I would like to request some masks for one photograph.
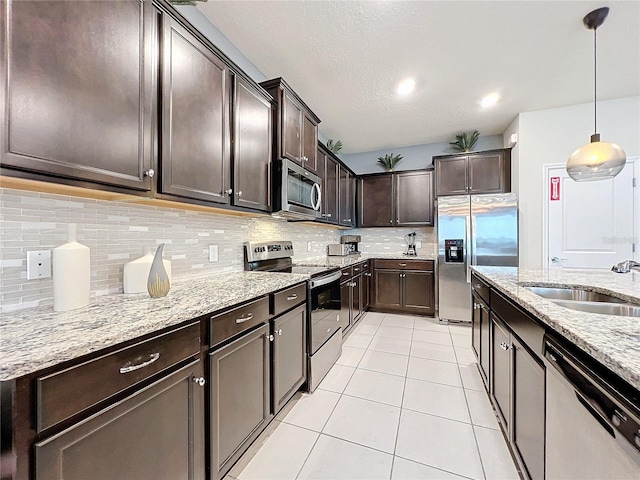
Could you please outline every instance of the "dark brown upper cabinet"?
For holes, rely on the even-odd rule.
[[[74,2],[60,1],[52,2],[24,1],[2,2],[0,23],[2,78],[3,113],[1,143],[1,166],[28,172],[143,191],[151,190],[153,171],[156,80],[154,71],[155,31],[154,9],[151,3],[134,0],[116,0],[99,2],[78,1]]]
[[[272,106],[271,99],[249,82],[238,76],[234,76],[233,135],[234,140],[233,161],[233,205],[269,212],[271,208],[271,178]]]
[[[193,35],[169,16],[165,14],[162,25],[162,60],[161,64],[162,90],[161,180],[160,184],[161,192],[178,196],[224,204],[230,204],[231,187],[230,160],[230,123],[229,119],[230,87],[230,75],[228,66]]]
[[[504,193],[511,191],[511,149],[499,149],[490,151],[441,156],[433,157],[436,176],[436,192],[437,196],[465,194]]]
[[[318,174],[322,180],[322,204],[321,221],[333,224],[337,224],[339,219],[338,210],[339,201],[338,194],[339,165],[337,161],[332,158],[331,154],[326,151],[321,145],[317,152],[317,158]]]
[[[417,226],[428,226],[433,225],[433,179],[431,170],[407,171],[407,172],[366,175],[359,178],[358,200],[359,208],[359,215],[358,222],[360,227]]]
[[[276,78],[259,84],[275,99],[276,106],[274,113],[273,158],[288,158],[318,175],[317,154],[317,144],[319,119],[291,88],[282,78]]]
[[[356,180],[352,173],[340,164],[339,169],[338,192],[339,200],[339,219],[338,224],[342,226],[355,226],[355,190]]]

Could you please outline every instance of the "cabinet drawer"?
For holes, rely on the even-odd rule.
[[[341,269],[342,274],[341,281],[347,280],[351,278],[353,275],[353,267],[351,266],[347,267]]]
[[[475,292],[489,305],[490,301],[490,286],[484,281],[479,277],[473,274],[472,275],[472,287]]]
[[[307,290],[306,283],[301,284],[276,293],[272,295],[273,300],[271,312],[276,316],[305,301],[306,301],[306,296]]]
[[[37,401],[37,428],[38,432],[50,427],[115,394],[181,361],[198,354],[200,350],[200,323],[194,323],[175,331],[164,334],[122,349],[112,353],[53,374],[36,379]]]
[[[434,271],[434,260],[408,260],[400,259],[396,260],[386,259],[374,259],[374,268],[409,270],[415,270]]]
[[[505,298],[494,290],[491,290],[491,308],[494,312],[527,346],[533,352],[538,355],[540,361],[543,354],[543,339],[545,331],[544,327],[531,317],[518,308]]]
[[[220,343],[229,338],[258,324],[268,321],[269,317],[269,297],[265,296],[250,303],[210,318],[209,323],[209,345],[213,346]]]

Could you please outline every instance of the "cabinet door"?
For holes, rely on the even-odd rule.
[[[276,414],[288,401],[305,381],[307,369],[306,360],[306,304],[303,305],[277,318],[273,322],[273,375],[273,413]]]
[[[511,348],[509,331],[505,325],[492,314],[491,313],[492,346],[491,380],[492,388],[492,395],[499,419],[503,425],[505,432],[509,432],[510,408],[510,375],[511,368],[510,356]]]
[[[299,164],[304,163],[301,161],[302,151],[302,122],[303,112],[301,107],[284,90],[283,94],[282,113],[282,133],[281,148],[282,150],[281,155]]]
[[[401,279],[402,272],[398,270],[374,269],[374,293],[374,305],[380,308],[397,309],[401,308]]]
[[[512,336],[512,343],[514,348],[513,361],[513,413],[512,428],[513,442],[517,452],[525,466],[530,479],[544,479],[545,449],[545,417],[546,379],[544,366],[536,360],[518,340]]]
[[[341,308],[339,318],[339,324],[342,329],[343,336],[350,328],[352,323],[352,311],[351,307],[353,290],[351,286],[351,280],[348,281],[340,285],[341,295]]]
[[[479,310],[480,314],[480,338],[479,361],[480,370],[481,374],[484,378],[486,385],[489,385],[490,361],[490,311],[486,304],[481,301]]]
[[[392,185],[393,175],[388,174],[386,175],[366,176],[358,179],[359,187],[358,193],[359,201],[359,226],[364,227],[387,227],[392,226],[394,222],[393,215],[393,202]]]
[[[435,159],[436,193],[438,196],[463,194],[467,193],[468,185],[467,156],[458,157],[443,159]]]
[[[230,201],[227,191],[230,187],[230,145],[229,112],[230,93],[228,68],[218,57],[175,21],[165,15],[163,25],[162,98],[163,106],[161,189],[163,193],[226,204]]]
[[[395,207],[396,211],[395,218],[396,225],[401,226],[418,226],[433,225],[433,180],[431,171],[424,172],[399,173],[394,175],[396,183],[395,188]]]
[[[340,165],[339,172],[339,224],[345,226],[354,226],[353,223],[353,179],[351,173]]]
[[[363,273],[361,283],[362,300],[361,303],[361,312],[365,312],[369,308],[371,301],[371,274],[368,270],[367,272]]]
[[[325,172],[324,185],[323,189],[325,210],[325,220],[331,223],[337,224],[339,219],[338,204],[339,206],[338,196],[339,164],[327,155],[325,158]]]
[[[316,123],[310,117],[303,113],[302,118],[303,118],[302,125],[302,156],[304,159],[303,166],[308,170],[314,173],[318,174],[317,151],[318,140],[317,135],[318,128]]]
[[[503,153],[494,153],[490,154],[476,154],[468,156],[469,188],[469,193],[473,194],[506,192],[505,187],[505,159]]]
[[[22,1],[2,2],[2,27],[7,47],[2,67],[4,104],[1,139],[2,166],[140,190],[151,190],[151,180],[145,174],[152,166],[155,91],[154,52],[156,43],[154,39],[155,19],[152,4],[134,0],[110,1]]]
[[[352,310],[354,319],[354,323],[359,319],[362,313],[362,277],[363,276],[359,275],[352,278],[352,287],[353,291],[352,296]]]
[[[211,478],[221,478],[270,420],[270,394],[269,325],[264,325],[256,330],[209,355],[210,395],[210,440]]]
[[[471,344],[472,348],[478,362],[480,357],[481,343],[480,336],[481,338],[481,319],[482,315],[481,302],[478,296],[472,293],[472,340]]]
[[[403,274],[403,306],[405,310],[417,313],[428,314],[433,314],[435,309],[434,294],[434,276],[433,272],[421,271],[405,271]]]
[[[203,376],[203,368],[200,361],[195,361],[125,399],[58,434],[35,444],[35,479],[82,480],[89,479],[104,480],[132,478],[147,479],[205,479],[204,446],[204,388],[193,380]]]
[[[233,194],[233,201],[234,205],[265,211],[270,211],[271,205],[271,166],[272,118],[271,103],[260,94],[245,80],[236,76],[234,80],[234,117]]]

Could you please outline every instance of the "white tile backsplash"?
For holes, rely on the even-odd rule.
[[[67,242],[67,223],[77,223],[78,241],[91,249],[91,291],[93,296],[123,292],[123,264],[142,255],[144,245],[154,252],[159,243],[165,243],[164,258],[172,260],[172,276],[176,278],[229,271],[238,271],[244,268],[242,243],[246,241],[291,240],[294,246],[295,258],[324,257],[328,243],[338,243],[342,234],[358,234],[362,236],[361,250],[365,252],[402,253],[405,249],[404,234],[416,231],[425,253],[435,250],[433,228],[382,228],[343,230],[319,224],[289,222],[266,215],[251,217],[161,207],[0,188],[0,308],[3,312],[43,305],[52,305],[53,286],[52,279],[26,280],[26,251],[52,249]],[[218,244],[219,261],[209,263],[209,244]],[[312,246],[309,252],[307,242]]]

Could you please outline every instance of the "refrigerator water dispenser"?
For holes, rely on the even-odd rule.
[[[445,239],[445,263],[464,263],[463,239]]]

